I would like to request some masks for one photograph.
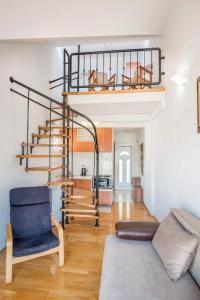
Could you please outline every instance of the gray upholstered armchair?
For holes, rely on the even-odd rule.
[[[6,260],[6,283],[12,282],[12,265],[18,263],[52,253],[58,252],[59,256],[59,266],[64,265],[64,254],[63,231],[62,227],[54,217],[50,213],[49,188],[45,186],[41,186],[39,187],[29,187],[12,189],[10,192],[10,214],[11,224],[7,224],[7,237]],[[55,227],[56,231],[56,236],[52,231],[52,223]]]

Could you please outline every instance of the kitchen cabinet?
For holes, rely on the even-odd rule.
[[[89,141],[86,140],[87,136],[87,134],[85,139],[84,141],[84,136],[83,138],[82,134],[80,139],[80,135],[78,131],[79,129],[73,129],[73,151],[76,152],[93,152],[94,150],[94,143],[89,136]],[[99,147],[99,151],[102,152],[112,152],[112,129],[110,128],[99,128],[98,127],[97,132]],[[70,140],[71,148],[72,146],[72,137]],[[70,136],[72,136],[72,132],[71,131]]]
[[[102,152],[112,152],[112,129],[110,128],[100,128],[98,129],[97,130],[98,139],[99,145],[99,151]]]
[[[113,201],[113,192],[111,191],[101,191],[100,189],[99,194],[99,204],[102,205],[107,205],[111,206]]]
[[[74,188],[85,190],[91,190],[92,188],[92,179],[75,179],[77,178],[73,179],[74,184]]]
[[[92,190],[92,178],[74,178],[73,180],[74,184],[74,188],[85,190]],[[107,205],[111,206],[113,201],[113,194],[112,190],[101,190],[100,188],[99,193],[99,204],[102,205]]]

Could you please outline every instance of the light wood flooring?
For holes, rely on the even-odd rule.
[[[13,273],[13,283],[8,285],[4,285],[5,251],[0,252],[0,299],[35,300],[44,300],[48,299],[55,300],[79,300],[97,300],[99,291],[102,261],[106,234],[114,234],[114,225],[119,220],[134,220],[155,221],[154,217],[150,215],[148,211],[144,205],[139,203],[133,203],[130,199],[130,194],[124,194],[125,198],[121,201],[123,192],[116,192],[114,196],[116,201],[113,204],[111,213],[101,213],[100,227],[94,227],[91,220],[74,220],[71,224],[67,226],[64,233],[65,239],[65,265],[61,268],[57,268],[57,255],[52,255],[25,262],[14,266]]]

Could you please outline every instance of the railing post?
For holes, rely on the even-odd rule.
[[[123,51],[123,75],[124,77],[125,65],[125,53]],[[122,89],[124,89],[124,80],[123,82]]]
[[[71,174],[70,176],[73,181],[73,171],[74,173],[73,166],[73,157],[74,159],[73,155],[74,141],[74,115],[72,112],[71,121],[71,127],[69,130],[69,136],[70,136],[69,145],[71,145],[71,149],[70,148],[69,146],[69,151],[71,150]],[[73,186],[71,186],[71,195],[75,194],[74,193]],[[70,134],[70,130],[71,128],[71,134]],[[71,140],[71,144],[70,142]]]
[[[52,119],[52,102],[50,102],[50,121],[49,125],[50,123],[49,128],[49,164],[48,179],[50,182],[51,178],[51,170],[50,172],[51,166],[51,147],[52,131],[52,121],[51,123]],[[47,132],[48,134],[48,131]]]
[[[70,110],[67,102],[67,132],[66,130],[67,138],[67,160],[66,158],[67,162],[67,178],[69,178],[69,153],[70,149],[69,140],[70,131],[69,127],[70,123],[69,119],[70,117]]]
[[[63,107],[62,111],[63,121],[62,127],[63,127],[62,133],[63,131],[63,138],[62,140],[63,144],[63,149],[62,153],[65,157],[66,153],[65,143],[66,141],[64,133],[65,135],[65,96],[63,96]],[[63,81],[64,79],[63,86],[63,92],[67,91],[66,90],[66,83],[65,79],[66,75],[66,55],[65,51],[66,51],[64,48],[63,55]],[[62,173],[62,177],[65,177],[66,173],[65,175],[66,160],[64,156],[62,159],[62,167],[63,165]],[[65,227],[65,214],[62,210],[62,224],[63,230]],[[62,190],[62,199],[65,198],[66,194],[66,188],[64,192],[64,190]],[[65,201],[62,201],[62,208],[65,208]],[[64,188],[65,188],[65,186],[61,187]]]
[[[99,149],[96,149],[96,207],[97,211],[96,216],[99,217],[99,211],[98,212],[99,204]],[[97,226],[98,228],[99,224],[99,218],[98,219],[97,217],[95,226]],[[98,146],[98,142],[97,140],[97,144]],[[96,136],[97,138],[97,133]]]
[[[28,94],[27,109],[27,132],[26,141],[27,145],[26,148],[26,154],[29,155],[29,123],[30,119],[29,121],[30,113],[30,91],[28,88]],[[28,156],[26,159],[26,171],[28,168]]]
[[[77,78],[77,86],[78,86],[77,90],[79,93],[79,89],[80,75],[80,54],[79,56],[80,52],[80,45],[78,45],[78,54],[77,59],[78,57],[77,66],[78,71]]]

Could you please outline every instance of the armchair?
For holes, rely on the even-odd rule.
[[[90,88],[90,90],[95,90],[95,84],[96,85],[100,85],[102,86],[102,90],[108,90],[110,85],[114,86],[113,87],[113,91],[115,88],[115,84],[116,74],[114,74],[109,78],[108,79],[108,74],[103,72],[97,72],[96,70],[92,70],[89,74],[89,79],[88,77],[89,85],[92,86],[94,85],[94,87]]]
[[[126,67],[126,73],[129,74],[131,69],[131,73],[134,75],[131,77],[129,76],[124,74],[120,75],[122,76],[122,83],[124,86],[129,85],[130,85],[129,87],[130,89],[134,89],[137,88],[138,85],[145,84],[149,84],[147,85],[151,88],[153,72],[152,71],[152,65],[147,65],[144,67],[139,63],[133,62],[132,63],[128,63]]]
[[[59,258],[59,266],[64,265],[64,253],[63,230],[61,226],[55,218],[50,213],[49,188],[45,186],[39,187],[29,187],[12,189],[10,192],[10,214],[11,224],[7,224],[6,259],[6,283],[12,283],[12,271],[13,265],[21,262],[42,256],[58,252]],[[55,235],[52,230],[52,223],[55,227]]]

